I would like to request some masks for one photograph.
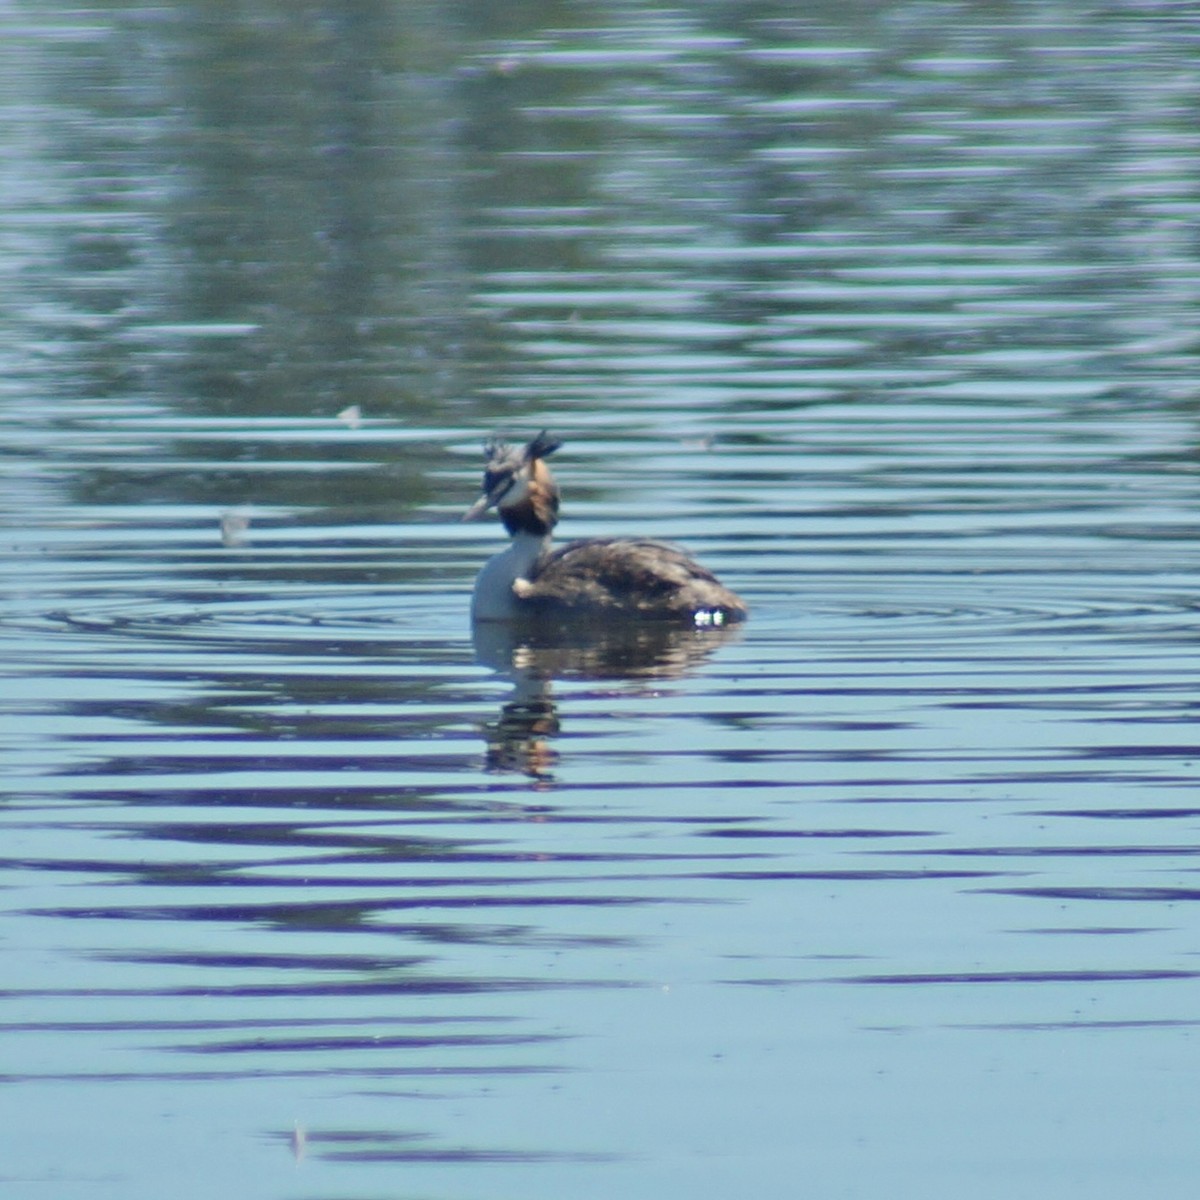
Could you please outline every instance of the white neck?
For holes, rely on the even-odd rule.
[[[480,571],[474,587],[471,610],[472,620],[509,620],[518,613],[519,605],[512,586],[519,580],[528,580],[536,562],[550,548],[550,534],[542,536],[519,531],[513,537],[509,546],[491,558]]]

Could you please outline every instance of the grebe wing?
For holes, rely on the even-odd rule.
[[[591,610],[647,616],[679,616],[709,609],[725,611],[733,620],[746,615],[746,604],[678,546],[651,539],[621,538],[596,538],[569,543],[542,559],[521,594],[524,600],[563,610]]]
[[[569,574],[585,574],[607,578],[615,584],[619,581],[631,590],[659,587],[673,583],[681,584],[695,578],[717,583],[715,576],[677,545],[654,539],[612,537],[585,539],[569,543],[554,551],[538,564],[534,579],[558,579]]]

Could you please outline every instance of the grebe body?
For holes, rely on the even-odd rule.
[[[472,618],[477,621],[512,620],[526,617],[684,620],[694,624],[721,625],[746,618],[747,605],[705,568],[671,543],[641,538],[596,538],[572,542],[552,551],[551,536],[558,519],[559,489],[544,460],[562,445],[544,431],[523,447],[514,448],[496,440],[488,442],[482,495],[463,518],[472,519],[495,507],[513,541],[485,564],[477,577],[472,600]]]

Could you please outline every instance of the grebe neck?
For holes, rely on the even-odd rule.
[[[512,618],[518,611],[519,607],[513,584],[530,579],[538,562],[550,549],[551,535],[549,530],[541,534],[519,529],[513,536],[510,545],[490,559],[481,570],[477,578],[473,594],[471,611],[473,620],[502,620]]]

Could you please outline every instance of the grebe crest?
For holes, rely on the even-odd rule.
[[[472,601],[472,618],[477,621],[522,619],[527,617],[565,620],[585,618],[684,620],[698,626],[718,626],[746,618],[746,603],[680,548],[669,543],[646,538],[598,538],[576,541],[551,551],[551,536],[558,519],[560,491],[544,459],[562,446],[544,430],[523,447],[516,448],[494,438],[485,443],[486,464],[481,495],[462,519],[477,518],[494,506],[513,541],[485,564],[476,580]]]

